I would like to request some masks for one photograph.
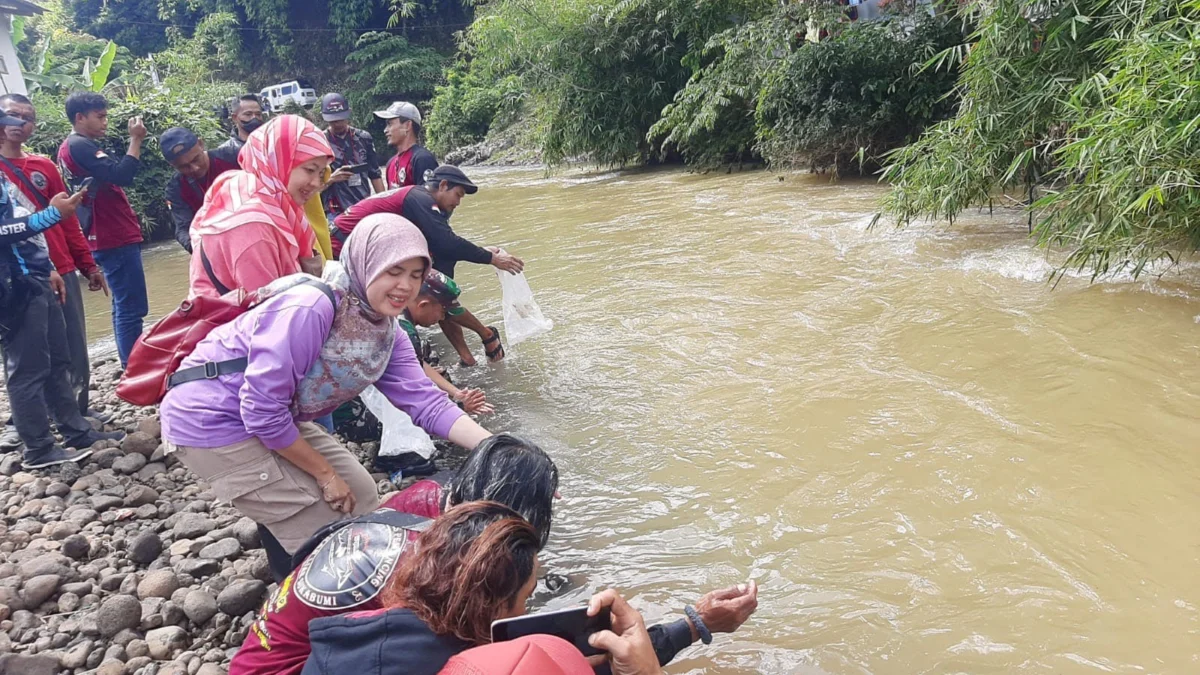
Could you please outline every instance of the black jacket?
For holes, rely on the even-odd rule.
[[[302,675],[436,675],[451,657],[474,646],[453,636],[440,636],[433,633],[426,624],[407,609],[385,609],[320,618],[310,622],[309,634],[312,652],[302,671]]]

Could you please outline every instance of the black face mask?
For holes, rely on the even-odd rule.
[[[252,118],[251,120],[243,122],[239,121],[240,128],[248,135],[252,133],[264,124],[263,120],[255,118]]]

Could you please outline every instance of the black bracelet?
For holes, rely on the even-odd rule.
[[[701,618],[699,614],[692,606],[688,605],[684,611],[693,624],[703,644],[707,645],[711,644],[713,640],[713,636]]]

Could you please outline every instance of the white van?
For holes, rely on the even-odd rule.
[[[315,90],[309,82],[303,79],[299,79],[270,86],[260,91],[260,96],[265,103],[269,105],[270,110],[278,111],[289,101],[307,108],[317,103],[318,99]]]

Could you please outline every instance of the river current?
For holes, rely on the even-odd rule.
[[[545,565],[579,583],[550,606],[576,602],[602,587],[618,587],[652,621],[674,617],[706,590],[752,578],[760,583],[760,612],[738,633],[683,653],[671,673],[1200,673],[1200,349],[1200,268],[1186,265],[1135,281],[1124,276],[1096,283],[1070,274],[1055,287],[1045,281],[1057,263],[1029,245],[1023,220],[1014,213],[970,214],[953,229],[932,225],[903,230],[867,229],[883,187],[802,174],[570,173],[548,177],[539,170],[473,171],[480,194],[466,198],[453,219],[456,230],[481,244],[501,245],[524,258],[537,302],[557,326],[551,334],[510,348],[508,363],[454,373],[460,381],[485,388],[499,410],[484,426],[531,436],[556,458],[564,479]],[[178,305],[187,285],[186,255],[173,242],[146,251],[152,316]],[[499,287],[491,268],[459,264],[465,304],[488,323],[500,322]],[[112,348],[107,303],[88,297],[89,329],[99,351]]]

